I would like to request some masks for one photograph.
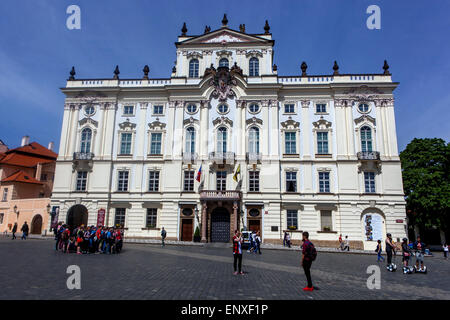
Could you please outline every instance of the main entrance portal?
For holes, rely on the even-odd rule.
[[[82,205],[74,205],[69,209],[67,217],[67,225],[68,223],[70,229],[72,230],[77,227],[81,225],[87,226],[88,218],[88,211],[86,207]]]
[[[230,215],[228,211],[222,207],[214,209],[211,215],[211,242],[230,242]]]

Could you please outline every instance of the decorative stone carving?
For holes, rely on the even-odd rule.
[[[233,126],[233,121],[227,117],[223,116],[222,116],[220,117],[219,117],[214,120],[213,121],[213,125],[216,126],[220,124],[226,124],[230,126]]]
[[[156,120],[148,124],[150,130],[164,130],[164,129],[166,126],[166,124],[159,121],[158,117]]]
[[[309,108],[310,104],[310,100],[301,100],[302,107],[305,108]]]
[[[332,125],[332,123],[324,119],[322,115],[319,120],[315,122],[312,123],[315,128],[320,129],[327,129],[331,127]]]
[[[288,117],[288,120],[281,122],[281,126],[286,129],[294,129],[299,128],[300,124],[300,123],[292,119],[292,117]]]
[[[183,121],[183,125],[186,126],[186,125],[195,123],[198,124],[199,122],[200,121],[196,119],[191,116],[190,118],[186,119]]]
[[[90,124],[95,127],[97,128],[98,126],[98,122],[89,117],[85,117],[87,118],[84,118],[79,121],[79,125],[82,126],[86,124]]]
[[[217,51],[216,54],[218,56],[231,56],[232,54],[232,52],[228,50],[219,50],[221,51]]]
[[[189,51],[189,52],[184,51],[183,54],[184,56],[185,54],[188,59],[191,58],[196,58],[200,59],[204,57],[203,56],[202,52],[193,51]]]
[[[119,124],[120,129],[123,130],[131,130],[135,129],[136,125],[136,124],[130,122],[128,118],[127,118],[125,122]]]
[[[223,102],[230,98],[236,94],[232,91],[232,85],[236,85],[237,82],[234,75],[239,73],[239,70],[233,69],[229,70],[228,68],[224,67],[219,67],[217,70],[213,68],[208,68],[205,72],[205,76],[211,74],[214,76],[210,81],[210,85],[214,86],[214,91],[212,92],[212,96],[219,99],[219,101]]]
[[[236,100],[236,108],[246,108],[247,102],[246,100]]]
[[[355,119],[354,121],[356,125],[357,125],[363,122],[369,122],[373,124],[374,125],[376,124],[376,120],[372,117],[369,115],[363,114],[365,115],[360,116],[360,117]]]
[[[247,125],[253,124],[257,124],[261,125],[263,124],[263,120],[260,119],[255,117],[253,117],[246,120],[246,122]]]
[[[246,50],[246,54],[245,52],[246,57],[263,57],[263,53],[261,51],[255,50],[248,50],[247,52]]]

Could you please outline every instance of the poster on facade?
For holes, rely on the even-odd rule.
[[[105,209],[100,209],[98,210],[97,223],[97,227],[102,226],[104,226],[105,218],[105,211],[106,213]]]
[[[364,217],[364,229],[365,231],[366,241],[373,241],[382,240],[383,236],[383,229],[382,222],[383,224],[382,217],[378,214],[366,214]]]
[[[59,214],[59,206],[54,206],[52,207],[51,216],[51,229],[56,228],[58,224]]]

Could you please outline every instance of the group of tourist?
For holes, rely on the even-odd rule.
[[[257,231],[257,233],[254,229],[253,231],[249,237],[250,242],[250,246],[248,250],[249,253],[255,253],[255,254],[259,252],[260,255],[261,253],[261,247],[260,249],[261,242],[260,231]]]
[[[54,229],[55,238],[56,242],[55,247],[55,251],[61,251],[65,253],[90,254],[96,253],[113,254],[117,254],[121,252],[123,244],[123,228],[119,227],[111,227],[101,226],[97,227],[93,226],[86,226],[82,225],[73,229],[69,228],[69,226],[60,222]]]

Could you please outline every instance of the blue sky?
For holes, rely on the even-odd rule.
[[[433,1],[325,0],[244,1],[240,0],[215,1],[83,0],[1,0],[0,5],[0,139],[11,147],[19,146],[22,135],[27,135],[44,145],[53,140],[58,148],[61,131],[64,97],[59,88],[64,86],[72,65],[76,67],[77,78],[95,78],[112,77],[115,65],[119,64],[122,78],[141,78],[144,64],[150,66],[150,77],[169,77],[176,58],[174,44],[184,21],[187,25],[188,34],[202,34],[206,24],[214,30],[220,27],[223,14],[227,13],[230,27],[238,30],[239,24],[245,23],[247,33],[263,33],[264,22],[268,18],[275,44],[274,62],[278,67],[278,75],[299,75],[301,61],[307,61],[309,74],[331,74],[334,59],[338,61],[341,73],[381,73],[384,58],[388,60],[394,81],[401,82],[395,93],[396,124],[400,151],[415,137],[438,137],[450,141],[450,21],[449,17],[450,1],[437,0]],[[381,30],[369,30],[366,26],[366,7],[375,3],[381,7]],[[67,30],[66,25],[66,9],[72,3],[81,7],[81,30]]]

